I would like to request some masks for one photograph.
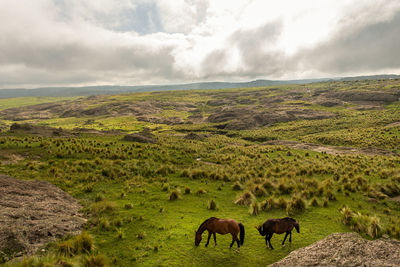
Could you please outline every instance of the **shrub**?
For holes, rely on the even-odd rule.
[[[174,189],[170,194],[168,198],[171,201],[178,200],[180,197],[180,191],[178,189]]]
[[[247,206],[251,204],[255,198],[253,194],[251,192],[247,191],[240,196],[239,197],[235,202],[235,204],[241,205],[245,205]]]
[[[250,206],[250,209],[249,210],[250,214],[254,215],[258,215],[260,211],[260,204],[256,201],[255,200],[253,201],[252,202]]]
[[[86,267],[104,267],[108,266],[108,261],[106,257],[102,254],[96,254],[98,255],[90,254],[92,255],[87,255],[83,260],[83,266]]]
[[[217,210],[217,203],[212,199],[208,202],[207,209],[212,210]]]

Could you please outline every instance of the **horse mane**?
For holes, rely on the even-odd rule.
[[[199,231],[202,227],[203,226],[208,222],[212,220],[217,219],[216,217],[211,217],[207,219],[199,226],[199,227],[197,231]]]
[[[294,222],[296,222],[296,220],[292,218],[288,217],[285,217],[284,220],[288,220]]]

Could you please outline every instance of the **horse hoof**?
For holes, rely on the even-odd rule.
[[[285,247],[285,245],[282,245],[282,247]]]
[[[240,252],[240,248],[239,248],[234,251],[238,253]]]

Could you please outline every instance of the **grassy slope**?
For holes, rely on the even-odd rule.
[[[363,112],[344,110],[344,118],[313,121],[298,121],[278,124],[271,127],[253,131],[232,132],[232,137],[212,134],[203,141],[190,141],[184,139],[173,130],[210,129],[211,124],[162,127],[157,133],[159,144],[153,145],[138,144],[121,141],[122,136],[84,136],[76,138],[58,138],[32,137],[4,134],[0,139],[0,157],[5,158],[11,154],[21,154],[26,159],[7,165],[0,165],[0,171],[21,179],[44,179],[56,184],[80,200],[89,218],[88,231],[94,236],[97,250],[117,266],[155,266],[159,265],[206,266],[236,265],[241,266],[263,266],[281,259],[294,249],[308,245],[334,232],[352,230],[340,222],[339,209],[345,204],[362,214],[377,215],[391,236],[399,238],[400,208],[386,199],[379,200],[375,203],[367,201],[369,192],[384,184],[399,183],[400,157],[335,156],[289,149],[283,147],[263,146],[240,139],[247,136],[259,136],[343,145],[366,146],[370,144],[396,151],[400,128],[395,127],[385,131],[386,125],[399,119],[398,102],[383,109]],[[282,197],[289,201],[292,196],[308,190],[311,195],[302,198],[307,202],[307,210],[292,216],[300,221],[301,234],[293,233],[293,244],[284,248],[280,246],[283,235],[273,237],[274,251],[266,249],[264,240],[253,228],[268,218],[286,216],[285,209],[274,209],[261,212],[258,216],[250,215],[248,206],[234,205],[235,199],[246,190],[252,190],[256,184],[271,181],[276,188],[265,196],[258,197],[256,201],[261,202],[271,196],[275,199]],[[228,249],[231,237],[217,235],[218,246],[214,249],[212,239],[208,248],[204,248],[206,232],[200,247],[194,248],[194,232],[202,221],[212,216],[237,219],[246,226],[246,239],[240,254]],[[159,126],[120,118],[94,118],[103,125],[97,125],[98,129],[122,128],[127,131],[134,131],[146,126],[155,127]],[[191,92],[161,93],[159,99],[207,102],[209,93],[242,92],[241,90],[226,90],[221,91]],[[309,203],[314,194],[321,204],[327,193],[327,181],[332,181],[332,189],[338,201],[329,201],[327,207],[311,207]],[[74,127],[87,120],[72,118],[40,122],[49,125]],[[136,99],[155,98],[150,93],[115,96],[111,98]],[[367,181],[367,189],[359,187],[346,190],[344,184],[353,185],[359,176]],[[96,207],[105,203],[114,203],[118,208],[110,212],[100,212]],[[170,202],[167,197],[175,187],[181,191],[180,199]],[[296,188],[290,193],[282,193],[277,188],[281,184],[292,184]],[[304,186],[308,181],[324,188],[322,195],[316,195],[311,186]],[[219,210],[213,211],[207,210],[207,202],[212,199],[216,201]],[[236,192],[231,188],[235,181],[240,181],[246,189]],[[66,261],[78,263],[81,259],[79,255]],[[57,245],[49,246],[50,253],[57,253]],[[320,139],[321,135],[332,137],[328,141]],[[191,194],[184,194],[185,187],[191,188]],[[133,204],[133,209],[125,209],[125,204]],[[206,190],[205,194],[195,194],[200,189]],[[339,182],[334,179],[335,175],[341,176]],[[297,173],[302,168],[306,173]],[[246,88],[243,92],[254,90]],[[163,115],[171,114],[167,110]],[[122,231],[122,238],[117,237]]]

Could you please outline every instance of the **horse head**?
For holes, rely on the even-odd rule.
[[[201,232],[195,231],[195,246],[198,246],[200,243],[202,239],[202,235],[199,233]]]
[[[257,227],[256,225],[255,227],[258,231],[260,234],[260,235],[264,236],[265,235],[263,229],[264,231],[263,226],[264,225],[261,225]]]
[[[297,232],[300,233],[300,230],[298,221],[295,221],[294,224],[294,226]]]

